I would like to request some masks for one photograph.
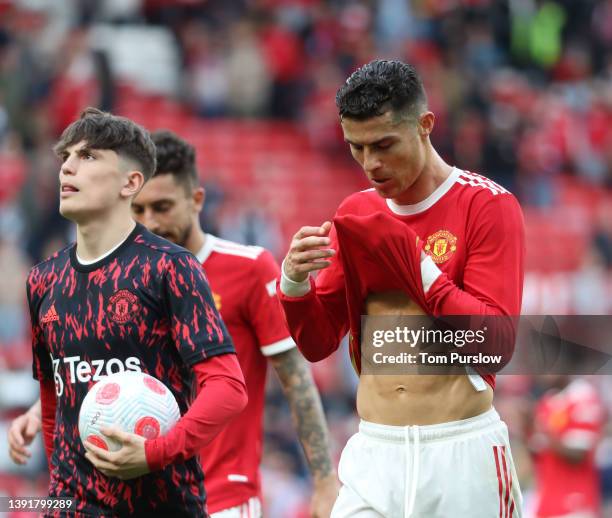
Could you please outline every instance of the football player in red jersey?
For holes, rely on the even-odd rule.
[[[157,150],[157,170],[138,195],[132,206],[134,217],[151,231],[190,250],[203,265],[217,305],[235,345],[246,382],[249,401],[245,410],[210,443],[202,450],[201,459],[206,477],[205,482],[209,512],[224,518],[261,517],[261,483],[259,469],[262,453],[262,423],[266,374],[268,361],[274,367],[290,406],[295,424],[313,479],[313,495],[311,501],[312,517],[327,518],[338,492],[338,483],[330,456],[328,434],[319,396],[308,367],[289,335],[275,290],[276,279],[281,271],[269,252],[259,247],[246,246],[220,239],[201,230],[199,215],[204,203],[204,190],[198,185],[194,148],[171,132],[159,131],[152,134]],[[24,443],[30,441],[37,429],[37,404],[13,422],[9,434],[12,458],[17,462],[24,462],[28,454]]]
[[[317,362],[336,351],[343,336],[350,331],[352,361],[360,375],[356,408],[362,420],[357,434],[349,441],[342,454],[338,473],[342,487],[332,513],[333,518],[371,516],[425,518],[481,518],[521,516],[521,497],[510,452],[506,426],[492,406],[495,375],[472,370],[450,375],[421,376],[407,373],[394,376],[361,372],[361,315],[474,315],[501,318],[498,331],[506,356],[512,352],[514,332],[506,317],[520,315],[523,279],[524,233],[521,209],[514,196],[488,178],[446,164],[429,141],[436,117],[429,109],[423,83],[412,66],[396,61],[374,61],[355,71],[340,88],[336,98],[343,134],[352,154],[365,173],[372,188],[349,196],[339,207],[332,223],[302,227],[295,235],[283,264],[278,290],[292,336],[307,359]],[[319,270],[316,281],[309,274]]]
[[[132,218],[131,202],[155,170],[156,148],[147,131],[128,119],[89,108],[64,131],[55,149],[62,162],[59,174],[60,213],[76,224],[77,241],[32,268],[27,281],[27,293],[32,325],[33,375],[40,383],[41,426],[50,469],[49,496],[76,500],[69,514],[129,516],[207,516],[202,467],[195,456],[247,402],[245,382],[228,332],[216,309],[210,288],[194,255],[149,231]],[[103,437],[94,442],[79,436],[78,420],[80,405],[89,389],[101,376],[130,370],[149,373],[164,383],[176,397],[182,416],[166,435],[145,437],[111,428],[101,432],[122,444],[118,451],[110,452]],[[194,380],[201,391],[195,399],[191,398]],[[67,513],[50,510],[51,516]]]
[[[601,487],[595,459],[595,450],[602,437],[605,420],[605,409],[597,390],[586,378],[573,378],[567,375],[546,375],[538,379],[548,388],[535,407],[534,428],[529,444],[533,453],[536,478],[536,517],[541,518],[596,518],[601,515],[602,502]]]

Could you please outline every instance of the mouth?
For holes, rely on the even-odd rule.
[[[80,191],[77,188],[70,184],[62,184],[60,189],[60,193],[61,197],[66,197],[71,195]]]
[[[375,187],[384,187],[388,185],[392,180],[392,178],[371,178],[370,180],[371,184]]]

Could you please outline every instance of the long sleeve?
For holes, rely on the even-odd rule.
[[[216,436],[219,431],[234,417],[243,410],[247,403],[247,393],[241,369],[235,354],[223,354],[194,365],[199,390],[196,398],[187,412],[165,436],[145,441],[145,452],[150,471],[160,470],[170,464],[183,462],[195,455]]]
[[[326,269],[320,272],[316,279],[310,278],[310,290],[304,295],[297,297],[288,296],[281,290],[280,279],[277,283],[277,292],[284,311],[288,326],[292,336],[305,358],[312,362],[319,361],[327,357],[337,350],[342,339],[349,330],[348,312],[344,282],[344,276],[335,227],[330,233],[331,247],[336,250],[336,254],[332,259],[332,264]]]
[[[525,244],[524,239],[524,224],[521,210],[515,198],[511,196],[496,196],[479,210],[477,221],[473,227],[468,229],[468,248],[469,252],[464,271],[462,290],[444,273],[440,274],[426,294],[428,309],[433,315],[519,315],[521,307],[524,267]]]
[[[42,424],[42,436],[48,463],[51,466],[55,428],[55,418],[57,403],[55,389],[55,385],[53,381],[46,379],[40,379],[41,420]]]

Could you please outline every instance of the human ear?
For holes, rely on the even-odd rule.
[[[435,122],[435,115],[431,111],[427,111],[420,116],[418,125],[419,127],[419,134],[424,137],[429,136],[433,130]]]
[[[203,208],[205,201],[205,195],[206,195],[204,187],[199,187],[193,190],[192,198],[194,205],[195,210],[199,213]]]
[[[145,182],[144,176],[141,171],[136,170],[132,170],[127,172],[124,184],[121,190],[121,196],[126,197],[126,198],[135,196],[139,192],[143,186]]]

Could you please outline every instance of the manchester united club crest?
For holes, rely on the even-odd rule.
[[[140,309],[140,304],[136,295],[125,289],[117,292],[110,298],[109,303],[106,308],[112,320],[118,323],[125,323],[131,320],[137,314]]]
[[[426,252],[437,265],[448,260],[456,250],[456,245],[457,239],[451,232],[444,230],[440,230],[427,238],[426,244],[424,248]]]

